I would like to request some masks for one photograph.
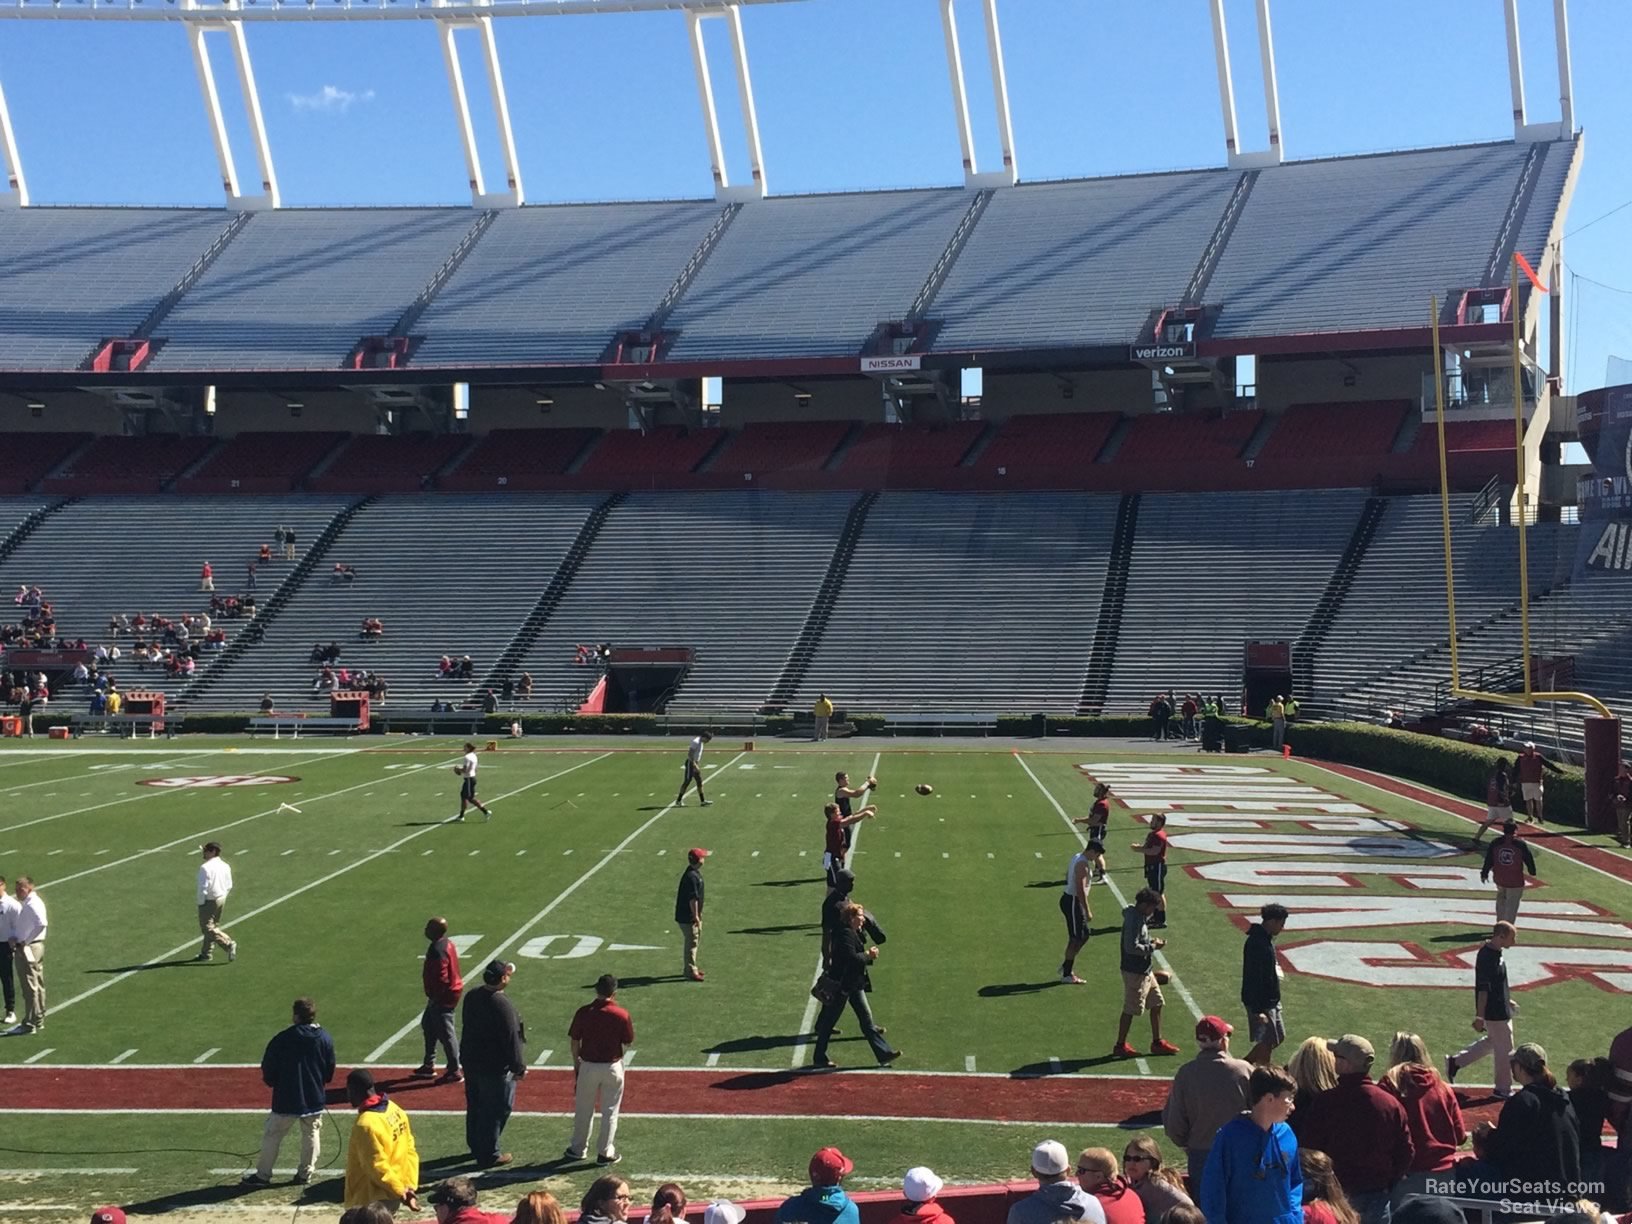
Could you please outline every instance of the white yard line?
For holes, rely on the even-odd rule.
[[[420,828],[385,847],[374,851],[298,888],[289,891],[269,902],[233,919],[232,928],[344,875],[395,850],[405,844],[456,821],[457,817],[449,817],[433,824]],[[57,1012],[93,996],[149,967],[169,959],[194,946],[198,941],[194,938],[144,962],[138,967],[115,975],[103,982],[63,1002],[53,1004],[51,1010]],[[492,802],[496,803],[524,792],[538,785],[603,760],[612,754],[608,752],[495,798]]]
[[[9,795],[25,790],[47,785],[57,785],[92,779],[96,779],[116,773],[137,768],[135,764],[116,765],[91,773],[75,775],[59,778],[50,778],[0,789],[0,795]]]
[[[820,1006],[813,994],[808,996],[790,1058],[790,1067],[797,1068],[802,1065],[807,1044],[806,1035],[811,1035]],[[853,833],[852,844],[845,864],[846,868],[855,855],[861,831],[861,823],[851,826]],[[821,953],[818,952],[816,967],[811,980],[811,991],[822,975],[824,966]],[[880,751],[875,756],[868,775],[875,778],[882,755]]]
[[[604,855],[543,908],[484,957],[489,961],[500,958],[512,947],[521,941],[531,930],[606,866],[620,853],[676,807],[672,801],[626,837],[616,846]],[[381,1058],[419,1025],[421,1015],[417,1014],[367,1055],[363,1061],[367,1064],[372,1064]],[[747,753],[742,751],[722,768],[728,768]]]
[[[26,821],[0,829],[0,837],[22,829],[68,817],[81,815],[111,807],[180,794],[198,793],[193,791],[153,787],[125,797]],[[285,763],[279,769],[310,763],[319,758],[311,757],[306,760]],[[248,776],[257,777],[274,772],[268,768]],[[366,751],[361,749],[346,750],[352,753]],[[54,781],[64,782],[68,780],[59,779]]]
[[[1058,801],[1019,753],[1015,751],[1013,758],[1032,780],[1038,789],[1053,807],[1081,846],[1085,847],[1087,843],[1085,836]],[[1173,968],[1163,951],[1157,950],[1154,955],[1155,962],[1171,974],[1169,983],[1190,1011],[1194,1019],[1199,1020],[1204,1014]],[[1128,901],[1114,880],[1108,874],[1103,883],[1116,899],[1120,908],[1126,910]]]

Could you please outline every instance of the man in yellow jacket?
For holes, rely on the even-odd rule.
[[[416,1212],[420,1207],[416,1191],[419,1172],[419,1159],[407,1113],[377,1090],[371,1073],[361,1068],[351,1071],[345,1084],[349,1101],[358,1113],[349,1141],[343,1207],[352,1208],[383,1200],[394,1212],[404,1207]]]
[[[813,739],[818,742],[825,741],[828,737],[829,723],[835,707],[826,694],[822,693],[818,697],[813,707],[814,728]]]

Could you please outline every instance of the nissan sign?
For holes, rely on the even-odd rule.
[[[860,372],[865,374],[888,373],[907,371],[918,371],[921,367],[921,355],[892,355],[888,356],[864,357],[860,359]]]

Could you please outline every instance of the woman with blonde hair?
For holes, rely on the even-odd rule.
[[[512,1224],[566,1224],[565,1214],[559,1203],[550,1193],[543,1191],[535,1191],[528,1194],[518,1202]]]
[[[1302,1196],[1304,1224],[1360,1224],[1359,1217],[1348,1200],[1335,1174],[1331,1159],[1326,1153],[1310,1148],[1300,1148],[1298,1155],[1303,1179]]]
[[[1194,1204],[1182,1187],[1175,1172],[1164,1167],[1160,1147],[1154,1139],[1145,1134],[1129,1140],[1125,1147],[1123,1162],[1125,1176],[1143,1206],[1147,1224],[1165,1224],[1169,1212],[1177,1208],[1193,1208]]]
[[[1407,1117],[1414,1153],[1409,1174],[1426,1174],[1450,1168],[1468,1134],[1458,1099],[1435,1067],[1422,1038],[1414,1033],[1400,1031],[1395,1034],[1390,1047],[1389,1068],[1379,1079],[1378,1086],[1401,1102]]]
[[[1310,1037],[1303,1041],[1287,1063],[1286,1069],[1298,1086],[1295,1098],[1295,1109],[1301,1111],[1313,1098],[1337,1085],[1336,1060],[1325,1039],[1320,1037]],[[1294,1112],[1293,1120],[1299,1115]]]

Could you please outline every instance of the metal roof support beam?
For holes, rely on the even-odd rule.
[[[437,27],[455,108],[457,124],[464,150],[473,205],[485,208],[516,207],[524,201],[524,193],[509,109],[491,18],[479,17],[472,19],[438,19]],[[506,190],[494,193],[487,192],[475,136],[468,95],[458,52],[455,32],[460,29],[476,30],[481,45],[505,164]]]
[[[1561,138],[1569,138],[1574,132],[1573,94],[1573,78],[1570,49],[1567,8],[1568,0],[1554,0],[1554,19],[1561,115]]]
[[[1516,139],[1527,124],[1527,118],[1520,41],[1519,19],[1516,0],[1504,0],[1504,9],[1514,131]]]
[[[244,211],[279,207],[280,197],[261,105],[242,24],[234,19],[188,25],[188,34],[216,150],[228,207]],[[223,30],[231,44],[260,176],[260,193],[255,195],[245,194],[238,176],[207,42],[207,34],[211,28]]]
[[[1211,0],[1210,6],[1221,108],[1227,154],[1232,165],[1238,151],[1238,126],[1230,55],[1228,47],[1224,0]]]
[[[948,67],[966,185],[972,186],[977,167],[963,66],[954,10],[955,0],[942,0],[940,4]]]
[[[1274,54],[1269,0],[1257,0],[1257,19],[1269,144],[1269,150],[1277,164],[1283,157],[1280,107],[1278,96],[1278,85]]]
[[[998,176],[1003,185],[1013,185],[1018,179],[1014,137],[1004,59],[1002,49],[996,0],[984,0],[983,8],[998,130],[1002,156],[1002,168]]]
[[[758,120],[739,8],[734,2],[720,12],[704,11],[694,8],[686,9],[687,22],[704,121],[716,198],[722,201],[744,201],[762,198],[768,194]],[[721,136],[718,113],[702,28],[703,20],[723,18],[729,26],[740,106],[743,118],[751,180],[748,184],[732,187]]]
[[[6,176],[5,186],[0,191],[0,208],[26,207],[29,203],[29,196],[3,85],[0,85],[0,156],[4,161]]]

